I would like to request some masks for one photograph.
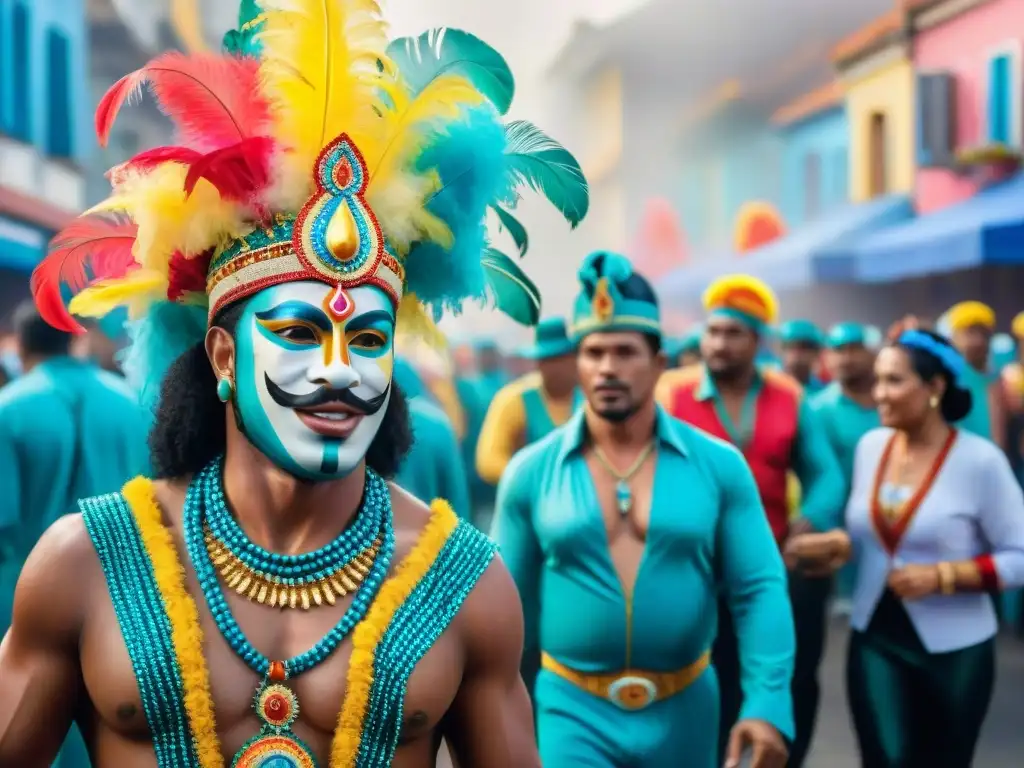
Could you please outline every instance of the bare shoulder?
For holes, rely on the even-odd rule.
[[[81,514],[71,514],[58,519],[41,537],[27,559],[19,577],[15,594],[12,625],[18,633],[28,637],[76,641],[88,612],[88,600],[82,596],[92,594],[103,581],[103,572]]]
[[[518,591],[506,566],[499,557],[495,557],[491,562],[467,597],[455,621],[467,652],[467,662],[471,667],[476,665],[484,667],[500,666],[510,662],[518,666],[523,651],[524,633],[523,611]]]

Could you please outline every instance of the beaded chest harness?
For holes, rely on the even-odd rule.
[[[314,579],[317,572],[325,570],[324,550],[304,555],[300,566],[287,558],[255,552],[230,540],[222,515],[219,464],[215,463],[198,475],[189,490],[185,508],[185,545],[212,615],[224,638],[261,680],[252,705],[262,728],[232,759],[234,768],[315,768],[321,764],[291,729],[299,715],[298,701],[286,682],[329,656],[350,633],[353,653],[328,765],[332,768],[370,768],[390,764],[397,747],[407,683],[415,666],[450,623],[494,555],[494,543],[457,517],[443,501],[432,504],[431,517],[415,546],[387,576],[394,549],[389,493],[383,480],[368,473],[364,503],[358,519],[335,543],[334,563],[345,562],[347,553],[363,553],[365,540],[354,532],[364,526],[381,544],[347,612],[327,636],[305,654],[277,662],[262,655],[247,640],[228,610],[207,545],[207,533],[218,529],[236,557],[274,581]],[[81,501],[84,521],[96,549],[136,677],[159,768],[226,768],[216,730],[197,607],[186,589],[183,569],[148,480],[138,479],[126,485],[122,493]],[[288,576],[284,568],[302,568]]]

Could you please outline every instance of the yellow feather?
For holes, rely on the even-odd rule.
[[[389,186],[395,176],[408,168],[411,159],[422,150],[431,137],[432,132],[443,126],[444,122],[459,119],[467,107],[478,105],[484,101],[483,95],[465,78],[455,75],[443,75],[433,80],[411,99],[407,90],[397,89],[393,105],[383,111],[382,118],[370,133],[352,135],[363,152],[370,176],[369,189],[376,185]]]
[[[421,340],[433,349],[442,350],[447,346],[446,338],[419,302],[415,294],[410,293],[403,296],[398,309],[396,324],[397,333],[402,341],[402,345],[408,345],[411,340],[417,339]]]
[[[118,307],[126,306],[133,318],[141,314],[150,303],[165,298],[168,284],[165,276],[159,272],[146,269],[136,269],[123,278],[100,281],[75,296],[68,305],[69,312],[80,317],[102,317]]]
[[[435,170],[424,174],[405,173],[394,177],[388,186],[377,184],[367,191],[366,198],[389,242],[399,256],[404,258],[415,241],[433,241],[446,248],[451,247],[452,233],[445,223],[425,209],[425,202],[440,186],[440,180]]]
[[[260,76],[264,92],[272,103],[276,121],[275,134],[291,150],[280,159],[308,176],[321,149],[341,133],[363,130],[376,119],[375,106],[380,109],[379,90],[387,79],[377,66],[380,61],[388,71],[390,65],[386,60],[387,35],[380,8],[376,0],[268,0],[263,3],[263,29],[260,35],[262,47]]]

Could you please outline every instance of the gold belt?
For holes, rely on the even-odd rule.
[[[690,685],[703,673],[710,663],[710,651],[705,651],[696,661],[679,670],[670,672],[657,672],[637,670],[627,670],[617,673],[585,674],[565,666],[546,653],[542,654],[542,667],[594,696],[606,699],[626,710],[641,710],[655,702],[677,695]]]

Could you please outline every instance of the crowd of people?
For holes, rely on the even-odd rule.
[[[587,185],[573,157],[530,123],[504,121],[514,82],[498,53],[470,35],[452,30],[389,43],[376,2],[329,0],[332,23],[323,23],[321,1],[243,5],[223,54],[171,55],[113,86],[96,118],[101,142],[132,91],[147,79],[184,144],[142,153],[111,172],[112,197],[59,234],[32,279],[34,303],[17,309],[0,398],[0,631],[0,768],[223,768],[417,768],[436,765],[440,751],[464,768],[627,768],[802,767],[811,753],[830,612],[850,617],[846,694],[864,768],[969,768],[993,692],[997,625],[1018,623],[1024,574],[1024,494],[1021,490],[1024,366],[994,354],[995,313],[979,301],[955,305],[935,325],[902,317],[887,332],[853,321],[822,331],[807,319],[783,322],[772,289],[748,275],[730,275],[707,286],[704,322],[680,340],[664,334],[657,292],[625,256],[601,250],[582,258],[572,313],[540,320],[538,292],[516,263],[487,244],[486,215],[498,209],[507,226],[520,186],[542,191],[572,225],[586,213]],[[485,297],[537,331],[531,346],[503,355],[494,339],[444,345],[434,318]],[[130,320],[120,354],[96,320],[126,307]]]

